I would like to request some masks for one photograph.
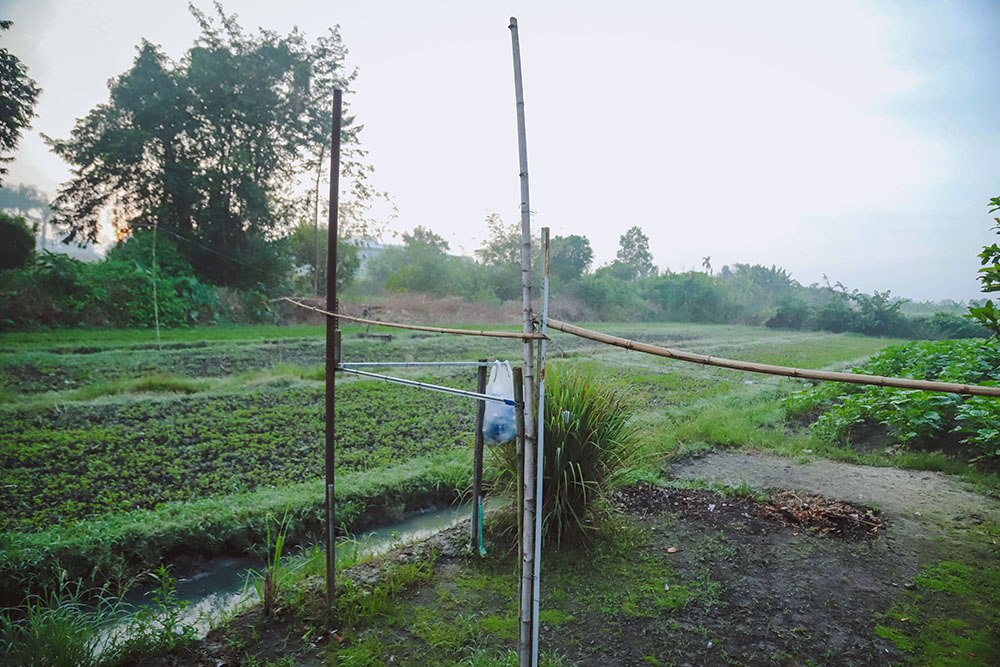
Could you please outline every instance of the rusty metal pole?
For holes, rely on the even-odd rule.
[[[326,529],[326,599],[328,606],[333,606],[335,599],[335,566],[336,560],[335,529],[335,371],[340,362],[340,333],[337,318],[326,317],[325,404],[325,451]],[[330,178],[326,310],[336,314],[339,310],[336,285],[337,269],[337,250],[339,211],[340,146],[342,117],[342,90],[334,89],[333,120],[331,130],[331,169]]]
[[[471,542],[473,550],[485,556],[485,550],[481,538],[481,526],[483,521],[482,510],[482,482],[484,443],[483,426],[485,407],[485,401],[479,400],[476,403],[475,432],[474,467],[472,509]],[[480,365],[477,370],[477,393],[484,394],[486,389],[487,379],[485,365]],[[487,360],[481,358],[480,363],[486,364]]]

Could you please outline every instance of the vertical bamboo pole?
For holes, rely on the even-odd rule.
[[[327,317],[326,322],[325,399],[325,472],[327,540],[326,549],[326,599],[328,606],[333,606],[335,595],[335,565],[336,561],[335,540],[335,373],[339,360],[339,334],[337,318]],[[334,89],[333,120],[331,130],[331,157],[327,274],[327,291],[326,310],[335,313],[339,310],[336,286],[337,247],[339,215],[339,193],[340,147],[342,116],[342,90]]]
[[[535,440],[533,410],[534,355],[532,341],[527,338],[524,342],[524,434],[523,443],[524,477],[523,481],[524,497],[521,578],[519,659],[521,667],[528,667],[531,662],[532,649],[531,634],[531,604],[534,549],[533,548],[535,503],[534,464],[534,450]],[[525,334],[533,333],[531,301],[531,232],[524,103],[518,29],[516,18],[511,17],[509,27],[511,31],[516,103],[521,201],[522,243],[522,296]]]
[[[538,667],[539,642],[540,582],[541,549],[542,541],[544,458],[545,381],[546,377],[545,357],[546,353],[546,340],[542,339],[539,346],[538,391],[538,408],[536,482],[536,507],[534,529],[534,557],[532,615],[532,667]],[[550,231],[548,227],[542,227],[542,244],[544,252],[544,269],[542,307],[542,313],[540,323],[540,332],[544,335],[547,331],[549,288]]]
[[[482,488],[483,454],[484,445],[483,426],[485,407],[485,402],[477,399],[476,404],[475,434],[474,467],[472,509],[471,542],[473,550],[485,556],[485,550],[480,538],[480,526],[483,520],[482,513]],[[477,370],[477,393],[485,394],[486,384],[486,365],[480,365]],[[480,359],[481,363],[485,364],[487,359]]]

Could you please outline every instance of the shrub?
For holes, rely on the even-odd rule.
[[[0,269],[21,268],[28,266],[34,260],[35,252],[35,242],[34,229],[30,228],[23,217],[12,216],[0,211],[0,238],[4,239],[0,247]]]
[[[554,366],[548,369],[546,375],[544,460],[543,465],[543,493],[539,507],[543,517],[543,540],[554,541],[558,549],[564,541],[568,543],[589,542],[596,528],[600,503],[634,461],[638,448],[637,430],[632,423],[628,393],[601,380],[594,373],[577,368]],[[497,485],[508,494],[516,490],[517,464],[515,444],[509,443],[494,450],[500,468]]]

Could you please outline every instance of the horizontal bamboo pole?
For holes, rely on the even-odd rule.
[[[715,357],[642,343],[589,330],[550,318],[546,321],[548,327],[573,335],[626,349],[688,362],[743,371],[808,379],[931,391],[992,397],[1000,397],[1000,387],[996,387],[879,376],[795,368]]]
[[[445,334],[470,335],[502,338],[525,339],[545,339],[543,335],[535,333],[526,333],[495,331],[456,329],[415,325],[378,321],[350,316],[339,313],[334,313],[317,308],[288,297],[281,297],[274,301],[286,301],[296,306],[310,310],[329,317],[365,324],[380,326]]]

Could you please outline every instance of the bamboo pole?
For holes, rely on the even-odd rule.
[[[518,646],[519,662],[522,667],[529,667],[531,662],[532,645],[531,640],[531,621],[532,571],[526,555],[533,553],[533,525],[527,519],[527,512],[525,512],[519,535],[519,555],[521,562],[519,582],[519,642]],[[527,423],[524,418],[525,410],[525,400],[524,393],[525,383],[521,367],[513,368],[517,442],[522,455],[519,459],[524,472],[520,475],[522,492],[525,505],[529,502],[527,492],[531,485],[527,472],[532,465],[532,461],[525,453],[525,440]]]
[[[721,358],[647,344],[597,332],[553,319],[548,319],[547,324],[551,328],[587,339],[627,349],[686,362],[757,373],[808,379],[931,391],[993,397],[1000,397],[1000,387],[889,377],[796,368]]]
[[[532,545],[535,507],[534,488],[534,458],[535,440],[533,410],[534,357],[533,352],[533,319],[531,305],[531,233],[524,102],[517,18],[511,17],[509,27],[511,32],[516,105],[521,201],[522,245],[522,295],[524,322],[524,396],[524,505],[521,603],[520,608],[521,623],[519,649],[519,659],[521,667],[529,667],[532,661],[533,647],[531,640],[531,582],[534,553]]]
[[[445,334],[468,335],[502,338],[525,339],[541,339],[542,335],[534,333],[529,334],[513,332],[463,329],[446,328],[378,321],[346,315],[321,309],[301,302],[289,297],[280,297],[273,301],[286,301],[298,307],[310,310],[334,319],[387,327]]]
[[[326,507],[326,600],[328,606],[333,606],[335,599],[335,569],[336,559],[335,526],[335,373],[339,361],[338,319],[329,317],[326,321],[325,397],[325,471]],[[339,307],[336,288],[336,277],[339,195],[340,147],[342,116],[342,90],[334,89],[333,120],[331,130],[331,150],[330,197],[327,270],[327,310],[336,313]]]

